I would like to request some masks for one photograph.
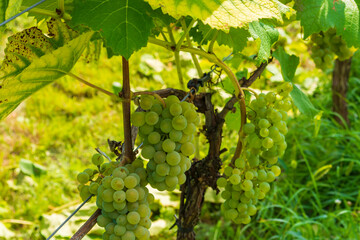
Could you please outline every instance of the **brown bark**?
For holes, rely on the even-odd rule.
[[[97,217],[101,214],[101,210],[99,209],[97,209],[94,213],[80,228],[72,237],[70,240],[79,240],[81,239],[93,228],[97,221]]]
[[[343,61],[336,59],[333,73],[332,86],[333,111],[339,114],[342,118],[335,116],[336,121],[343,126],[348,125],[349,127],[350,123],[348,116],[348,111],[347,107],[346,96],[348,88],[348,82],[350,73],[351,63],[351,58]]]

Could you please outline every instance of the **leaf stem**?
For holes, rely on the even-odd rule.
[[[181,87],[184,88],[184,84],[183,79],[181,68],[180,55],[178,50],[176,50],[176,43],[172,30],[170,26],[167,26],[168,32],[171,42],[174,47],[174,49],[170,49],[174,52],[175,59],[175,63],[179,80]]]
[[[213,48],[219,32],[217,29],[216,32],[215,32],[213,37],[209,45],[208,50],[209,53],[213,53]]]
[[[58,7],[61,12],[61,13],[63,17],[65,13],[65,4],[64,0],[58,0]]]
[[[245,90],[251,92],[255,95],[256,98],[258,98],[258,95],[253,89],[249,88],[244,88],[243,86],[242,90]]]
[[[56,12],[40,8],[32,8],[32,9],[27,12],[29,12],[34,14],[38,14],[55,18],[60,18],[60,17]],[[71,20],[68,15],[64,15],[61,17],[65,20]],[[27,6],[21,6],[20,9],[22,11],[28,8]]]
[[[184,33],[183,34],[179,40],[176,45],[176,49],[174,50],[179,51],[180,48],[182,44],[189,32],[192,27],[196,21],[197,20],[193,19],[192,20],[187,28],[185,20],[183,17],[180,21],[180,22],[182,25]]]
[[[198,60],[195,54],[191,53],[191,56],[194,64],[197,70],[199,77],[201,77],[203,76],[203,72],[201,68]],[[190,32],[188,31],[187,31],[186,38],[188,45],[188,46],[192,48],[193,47],[192,44],[190,37],[188,33]],[[184,19],[181,23],[184,30],[185,32],[185,28],[187,30],[186,23]],[[193,26],[191,25],[189,25],[189,28]]]
[[[82,78],[70,72],[66,74],[71,77],[72,77],[88,86],[89,86],[102,92],[112,97],[117,97],[116,95],[110,92],[95,85],[89,82],[88,82]]]

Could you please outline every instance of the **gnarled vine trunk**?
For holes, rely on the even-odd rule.
[[[343,121],[339,116],[335,116],[336,121],[343,126],[346,124],[350,126],[350,122],[348,116],[348,111],[346,99],[346,96],[348,88],[348,82],[350,73],[351,63],[351,58],[343,61],[336,59],[333,73],[332,86],[333,111],[339,114],[343,119]]]

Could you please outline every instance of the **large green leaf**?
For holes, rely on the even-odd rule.
[[[36,7],[39,9],[42,9],[50,11],[52,11],[55,13],[58,8],[58,0],[47,0]],[[41,14],[40,14],[35,11],[30,11],[29,14],[29,16],[34,16],[38,22],[44,19],[48,18],[48,16]],[[73,4],[73,0],[65,0],[64,2],[65,6],[65,10],[67,13],[71,13],[72,12]],[[23,7],[27,7],[31,6],[36,3],[40,1],[38,0],[23,0],[22,5]],[[15,0],[17,1],[19,0]]]
[[[248,38],[250,35],[248,31],[244,28],[230,28],[229,32],[224,32],[224,31],[211,28],[209,25],[205,25],[200,21],[194,28],[190,30],[190,35],[193,37],[194,41],[198,42],[200,45],[205,44],[209,41],[213,39],[214,35],[217,33],[216,40],[219,45],[224,45],[228,46],[233,49],[233,52],[239,52],[246,46]]]
[[[93,30],[100,31],[106,41],[106,46],[112,48],[114,55],[123,55],[126,59],[130,57],[132,53],[142,47],[146,46],[149,35],[153,26],[152,18],[146,12],[153,11],[148,4],[141,0],[86,0],[76,0],[74,3],[73,17],[72,22],[75,24],[84,24],[92,28]]]
[[[285,81],[292,82],[295,74],[296,69],[299,63],[299,58],[294,55],[290,55],[285,52],[283,48],[278,48],[273,54],[276,59],[280,62],[282,75]],[[290,93],[295,105],[299,110],[302,113],[311,117],[315,117],[319,112],[319,110],[315,108],[309,99],[297,86],[293,84],[293,89],[291,93]]]
[[[333,1],[335,0],[304,0],[300,1],[297,1],[294,7],[297,11],[297,17],[299,18],[304,29],[304,39],[314,33],[327,30],[330,28],[336,28],[338,34],[342,36],[349,46],[360,47],[360,26],[359,20],[360,16],[359,11],[359,1],[351,0]]]
[[[260,22],[253,22],[249,24],[249,31],[251,35],[254,39],[259,39],[260,41],[259,43],[259,47],[257,59],[259,62],[268,60],[268,59],[271,55],[270,51],[273,44],[278,40],[279,34],[277,30],[271,26],[265,24]]]
[[[232,27],[236,28],[241,27],[248,23],[262,19],[275,19],[281,22],[283,13],[287,12],[289,8],[276,0],[147,0],[154,9],[161,7],[164,13],[167,13],[176,18],[189,15],[193,18],[202,20],[205,24],[209,24],[213,28],[228,30]]]
[[[22,101],[35,92],[53,81],[63,76],[69,72],[78,60],[89,41],[93,33],[91,32],[85,33],[79,36],[77,33],[69,28],[61,21],[52,19],[48,24],[49,32],[49,37],[45,36],[38,28],[34,27],[25,30],[10,37],[8,44],[5,50],[6,55],[0,70],[0,120],[4,118],[16,108]]]
[[[9,0],[0,0],[0,23],[1,23],[6,20],[5,17],[6,10],[8,6],[9,2]]]

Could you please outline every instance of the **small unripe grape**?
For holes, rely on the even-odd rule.
[[[255,125],[252,123],[247,123],[243,126],[243,130],[245,134],[250,134],[254,132],[255,130]]]
[[[266,137],[266,138],[262,140],[262,145],[263,147],[268,149],[272,147],[274,144],[274,142],[272,138],[268,137]]]
[[[182,112],[182,108],[180,104],[178,103],[174,103],[170,106],[169,110],[171,114],[171,115],[176,116],[180,115]]]
[[[149,125],[154,125],[159,121],[159,117],[157,113],[155,112],[150,111],[152,112],[147,112],[145,115],[145,122]]]
[[[85,184],[89,181],[90,177],[86,172],[82,172],[78,174],[77,177],[78,182],[82,184]]]
[[[92,158],[92,163],[97,166],[101,165],[104,161],[104,159],[102,155],[98,153],[97,153],[93,155]]]
[[[177,130],[184,130],[187,126],[187,120],[184,116],[180,115],[175,117],[174,117],[172,121],[172,127]]]
[[[217,179],[217,186],[220,187],[225,187],[227,183],[227,182],[226,178],[222,177],[221,177]]]
[[[175,149],[176,145],[172,140],[168,139],[167,139],[163,141],[162,146],[163,150],[166,152],[173,152]]]
[[[150,110],[153,104],[154,98],[153,96],[147,95],[141,95],[140,100],[140,107],[144,110]]]

